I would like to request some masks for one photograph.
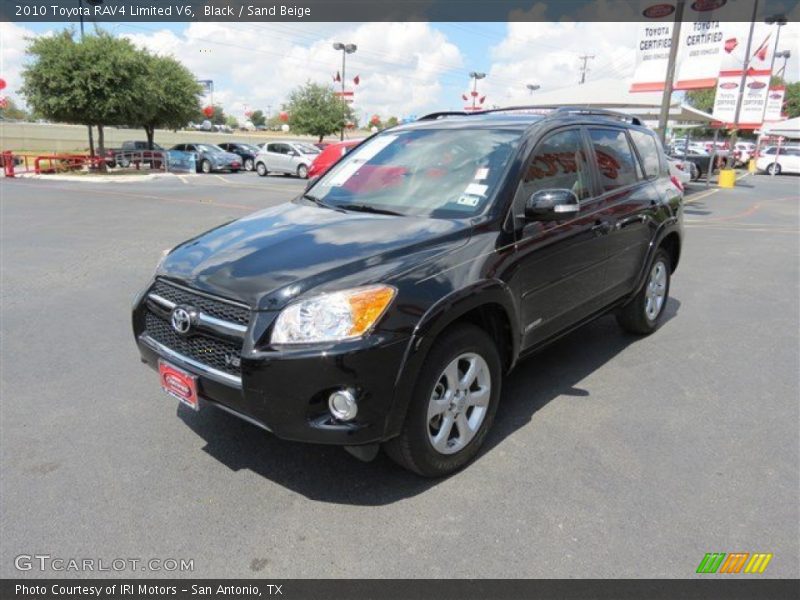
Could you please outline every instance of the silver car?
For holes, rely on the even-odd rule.
[[[314,145],[302,142],[278,141],[263,144],[261,150],[257,155],[255,161],[256,172],[261,176],[266,176],[270,173],[278,173],[294,175],[304,179],[308,177],[308,168],[321,151]]]

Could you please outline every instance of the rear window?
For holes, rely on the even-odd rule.
[[[630,133],[634,143],[642,160],[646,179],[654,179],[658,177],[661,170],[660,154],[658,148],[658,143],[655,137],[649,134],[631,129]]]
[[[591,128],[589,132],[594,147],[599,174],[603,191],[611,191],[635,183],[637,178],[636,162],[624,130],[616,129],[607,129]]]

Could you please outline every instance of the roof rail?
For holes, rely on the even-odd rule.
[[[427,114],[417,119],[417,121],[435,120],[443,117],[452,116],[465,116],[471,114],[465,111],[440,111]]]
[[[444,111],[431,113],[420,118],[419,121],[432,120],[450,116],[463,116],[482,115],[501,112],[524,111],[529,111],[549,117],[554,117],[566,114],[577,114],[603,116],[628,121],[635,125],[642,125],[641,120],[637,117],[621,112],[605,109],[576,106],[550,105],[529,106],[525,105],[466,112],[462,111]]]

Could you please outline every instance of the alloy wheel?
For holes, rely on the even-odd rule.
[[[474,438],[481,426],[487,413],[491,394],[491,377],[488,365],[482,357],[475,353],[465,353],[452,360],[438,378],[429,401],[427,418],[428,439],[435,450],[439,453],[449,455],[460,451]]]
[[[652,267],[646,290],[645,301],[645,313],[648,320],[653,321],[658,317],[663,307],[666,298],[667,268],[663,261],[659,260]]]

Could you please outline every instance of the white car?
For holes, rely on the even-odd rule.
[[[693,175],[692,168],[696,169],[697,167],[691,162],[673,158],[667,158],[671,176],[676,178],[684,187],[694,179]]]
[[[783,146],[779,150],[777,146],[772,146],[762,151],[756,163],[757,170],[770,174],[791,173],[800,173],[800,146]]]
[[[263,144],[262,148],[255,158],[255,170],[261,177],[266,176],[270,173],[278,173],[294,175],[303,179],[307,179],[309,167],[320,153],[320,149],[313,145],[305,142],[277,141]]]
[[[735,149],[738,154],[737,161],[742,164],[747,164],[754,154],[755,153],[756,145],[752,143],[746,142],[737,142]]]

